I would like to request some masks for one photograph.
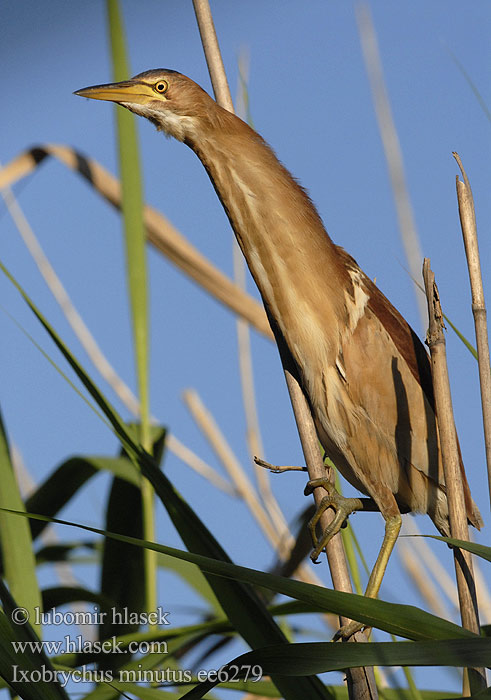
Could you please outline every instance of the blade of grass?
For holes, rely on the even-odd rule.
[[[122,210],[125,236],[127,275],[134,339],[134,345],[141,410],[142,445],[149,451],[151,446],[149,415],[148,372],[148,291],[145,246],[145,233],[143,221],[143,205],[142,180],[135,119],[131,113],[116,106],[115,113],[117,128],[117,140],[122,192]],[[107,8],[114,81],[120,81],[130,77],[125,45],[124,30],[118,0],[107,0]]]
[[[16,288],[79,378],[105,415],[130,457],[138,463],[143,473],[151,482],[175,526],[189,550],[214,557],[227,563],[231,562],[227,554],[187,503],[174,488],[172,484],[156,466],[151,456],[136,443],[119,415],[72,354],[20,285],[0,261],[0,269]],[[250,587],[230,581],[225,581],[209,575],[208,580],[224,611],[234,626],[252,648],[256,648],[267,643],[285,642],[285,637],[264,605]],[[279,677],[273,680],[287,700],[301,696],[307,699],[323,697],[323,686],[317,678],[296,679],[287,683]]]
[[[145,550],[131,551],[126,544],[105,537],[103,548],[100,593],[109,603],[100,609],[107,613],[99,626],[99,639],[104,640],[114,635],[134,632],[139,629],[139,624],[132,622],[115,625],[111,611],[115,609],[122,613],[126,610],[138,613],[153,611],[147,609],[145,578],[141,574],[145,561]],[[105,529],[123,534],[145,539],[143,512],[143,504],[140,489],[123,478],[115,477],[113,479],[105,513]],[[154,438],[152,453],[157,463],[162,460],[165,430],[156,428],[152,431]],[[99,667],[115,669],[121,665],[123,660],[116,655],[109,655],[99,663]],[[125,459],[130,467],[131,463],[123,449],[120,458]],[[157,559],[157,554],[153,552],[153,559]],[[150,625],[152,630],[157,625]],[[132,424],[133,429],[138,428]]]
[[[56,518],[51,518],[37,514],[6,510],[21,516],[66,525],[108,537],[140,547],[148,547],[157,552],[169,555],[198,565],[205,574],[212,574],[213,581],[217,577],[232,579],[268,589],[310,604],[319,606],[322,610],[352,617],[369,626],[378,628],[412,640],[424,640],[454,638],[473,638],[477,636],[462,627],[412,606],[391,603],[354,594],[337,591],[306,583],[289,579],[233,564],[232,561],[196,554],[153,542],[148,542],[97,528]],[[258,620],[249,620],[254,630]],[[227,606],[226,615],[230,611],[234,612],[231,606]],[[263,646],[268,640],[263,635]]]
[[[136,444],[133,438],[130,434],[123,420],[107,399],[90,378],[79,363],[60,338],[54,329],[44,317],[34,303],[21,286],[10,273],[4,265],[0,261],[0,269],[19,292],[28,306],[51,338],[74,371],[80,380],[107,418],[114,432],[118,437],[129,454],[135,457],[143,454],[141,447]]]
[[[37,579],[35,557],[33,551],[29,521],[20,521],[3,511],[0,515],[0,538],[4,577],[8,583],[13,596],[17,600],[18,604],[26,608],[32,620],[36,619],[35,610],[42,610],[42,602]],[[10,455],[10,451],[2,417],[0,412],[0,506],[17,510],[25,510],[23,501],[20,494]],[[41,628],[40,624],[33,624],[37,634],[41,637]]]
[[[140,441],[145,450],[151,451],[149,386],[148,367],[149,352],[148,331],[148,293],[145,245],[145,231],[143,219],[143,190],[135,119],[130,112],[115,106],[119,162],[122,190],[122,208],[125,236],[127,277],[131,311],[139,397],[140,401],[141,430]],[[125,34],[118,0],[106,0],[114,81],[120,81],[129,78],[129,67],[125,43]],[[146,605],[148,613],[155,610],[157,603],[157,566],[155,554],[147,550],[144,554],[144,572]],[[153,489],[147,480],[143,479],[141,485],[142,509],[144,537],[150,540],[155,539],[154,498]]]
[[[0,676],[16,691],[17,695],[25,700],[69,700],[61,685],[57,682],[57,678],[50,660],[43,650],[33,651],[29,645],[39,641],[31,625],[27,621],[23,624],[13,624],[14,613],[18,608],[18,601],[15,601],[0,578],[0,599],[4,608],[0,612]],[[17,642],[27,643],[24,650],[14,648]],[[19,671],[23,671],[28,675],[26,680]]]
[[[445,537],[433,535],[417,535],[421,537],[426,537],[444,542],[458,548],[463,549],[486,560],[491,562],[491,547],[464,540],[449,537]]]
[[[241,677],[255,667],[259,669],[261,675],[272,673],[284,674],[285,676],[318,673],[362,666],[380,665],[460,666],[464,663],[489,663],[491,651],[491,640],[476,638],[471,640],[441,640],[437,642],[388,642],[365,644],[337,644],[321,642],[300,644],[280,645],[250,652],[237,657],[220,669],[222,673],[221,678],[226,680],[228,669],[239,669],[237,675]],[[206,680],[181,697],[189,700],[195,700],[201,697],[220,682],[220,673],[215,680]]]
[[[88,481],[96,474],[103,470],[107,470],[116,476],[136,486],[140,484],[140,476],[133,463],[127,459],[92,456],[75,456],[60,464],[26,501],[26,510],[51,516],[55,516]],[[46,525],[40,522],[32,521],[31,530],[34,540],[43,531]]]

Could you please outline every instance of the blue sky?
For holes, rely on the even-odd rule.
[[[211,4],[233,96],[237,94],[237,62],[242,50],[250,56],[249,98],[254,125],[309,192],[335,242],[344,246],[422,336],[412,283],[405,271],[396,214],[351,2],[221,1]],[[491,178],[490,123],[451,55],[455,55],[490,105],[491,5],[481,0],[465,6],[455,0],[401,3],[378,0],[371,3],[391,104],[406,167],[406,175],[423,254],[431,258],[445,311],[468,338],[474,339],[470,295],[456,204],[454,149],[460,153],[470,178],[476,203],[485,289],[489,289],[491,205],[488,190]],[[5,6],[1,32],[3,115],[0,137],[0,159],[4,164],[29,145],[52,142],[72,145],[116,173],[113,106],[79,99],[71,93],[82,87],[111,80],[104,3],[33,2],[18,0]],[[234,317],[153,251],[149,250],[152,334],[151,371],[152,413],[185,443],[216,467],[216,460],[181,401],[184,388],[196,388],[244,464],[250,469],[239,381]],[[57,163],[47,160],[36,174],[14,188],[25,214],[82,316],[121,376],[135,387],[120,219],[83,181]],[[0,314],[1,409],[12,441],[17,445],[34,480],[41,481],[57,463],[74,453],[115,453],[114,438],[4,314]],[[232,231],[207,177],[193,153],[181,144],[163,138],[149,123],[138,121],[147,202],[160,209],[199,250],[228,275],[232,275]],[[133,74],[157,66],[179,70],[211,90],[190,0],[122,2]],[[238,563],[267,568],[273,554],[243,507],[219,493],[169,454],[165,470]],[[279,463],[301,463],[302,457],[275,347],[253,333],[252,341],[256,389],[266,459]],[[488,527],[489,513],[476,362],[451,332],[447,344],[456,419],[469,481]],[[1,259],[25,287],[90,372],[98,378],[39,275],[2,204]],[[92,524],[100,523],[106,483],[102,477],[67,509],[65,515]],[[275,477],[275,491],[290,521],[305,506],[302,475]],[[1,279],[2,304],[52,355],[56,355],[11,286]],[[354,520],[369,562],[374,560],[384,528],[380,515],[358,515]],[[419,603],[394,555],[382,594],[390,600]],[[457,687],[452,677],[429,671],[420,673],[426,687]],[[188,600],[171,581],[162,585],[170,605],[177,608]],[[162,515],[158,538],[170,545],[179,541]],[[435,533],[428,518],[419,520],[425,533]],[[453,565],[447,550],[441,555],[449,571]],[[326,566],[315,571],[329,582]],[[130,416],[107,389],[124,416]]]

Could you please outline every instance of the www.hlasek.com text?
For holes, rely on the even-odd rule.
[[[145,654],[168,654],[167,642],[163,640],[139,641],[134,640],[126,642],[114,636],[103,641],[93,640],[84,640],[80,634],[72,638],[66,634],[62,640],[24,641],[12,641],[11,645],[16,653],[21,653],[28,651],[36,653],[44,652],[49,655],[72,654],[86,653],[91,654],[132,654],[136,653]]]

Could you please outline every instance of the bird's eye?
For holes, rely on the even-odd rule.
[[[157,92],[162,94],[166,92],[168,88],[168,85],[166,81],[160,80],[155,84],[154,88]]]

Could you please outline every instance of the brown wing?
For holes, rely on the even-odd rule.
[[[436,414],[430,359],[428,354],[419,338],[402,316],[372,281],[362,272],[364,285],[369,295],[367,306],[382,323],[408,367],[414,377],[421,387],[431,407]],[[479,530],[483,523],[479,512],[472,499],[464,468],[460,447],[458,445],[465,501],[468,519]],[[337,249],[347,268],[360,269],[355,260],[341,248]]]

